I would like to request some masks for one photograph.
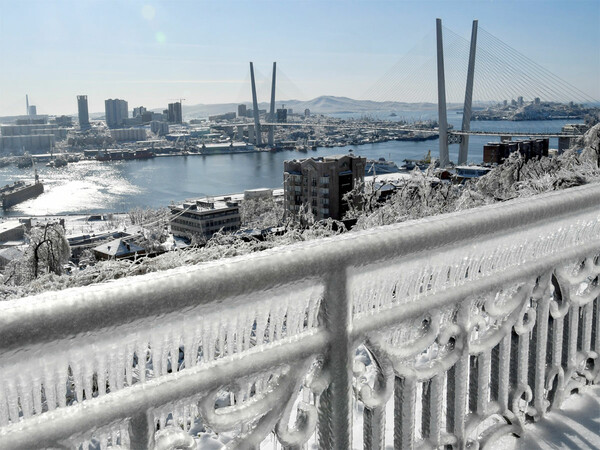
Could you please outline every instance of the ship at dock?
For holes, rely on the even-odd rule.
[[[2,208],[5,210],[10,208],[15,205],[32,198],[36,197],[44,192],[44,187],[36,172],[34,183],[29,183],[22,181],[18,181],[0,188],[0,199],[2,203]]]

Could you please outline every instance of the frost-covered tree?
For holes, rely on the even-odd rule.
[[[282,202],[270,196],[266,198],[260,198],[246,199],[241,203],[240,208],[241,223],[243,228],[262,229],[278,226],[282,223],[284,215],[284,210]]]
[[[4,276],[5,284],[11,283],[16,285],[20,285],[31,281],[46,273],[51,273],[59,275],[63,274],[63,265],[68,262],[70,255],[70,247],[65,235],[64,227],[57,223],[48,223],[41,227],[33,227],[26,236],[28,242],[28,246],[24,253],[23,257],[15,261],[8,265]]]

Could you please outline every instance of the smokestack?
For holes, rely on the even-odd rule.
[[[272,85],[271,93],[270,114],[270,121],[273,122],[275,121],[275,102],[276,80],[276,62],[273,62]],[[274,142],[274,124],[269,127],[268,141],[268,145],[273,148]]]
[[[259,114],[257,98],[255,80],[254,74],[253,63],[250,61],[251,83],[253,102],[253,111],[255,126],[256,137],[255,142],[257,146],[261,146],[262,144],[260,125],[259,118]]]
[[[29,105],[28,96],[26,93],[26,115],[29,116]]]

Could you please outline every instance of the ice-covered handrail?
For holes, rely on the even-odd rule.
[[[0,441],[17,448],[53,445],[78,445],[92,440],[139,449],[186,437],[154,430],[178,423],[185,432],[202,417],[206,426],[216,431],[229,429],[236,423],[246,423],[231,444],[260,441],[274,429],[282,445],[295,446],[311,437],[316,423],[321,447],[348,448],[351,437],[350,392],[355,388],[365,402],[364,441],[367,448],[377,448],[385,433],[385,403],[393,389],[396,400],[394,442],[410,447],[424,441],[434,446],[493,441],[501,432],[522,433],[525,420],[536,419],[571,390],[598,377],[599,328],[597,256],[600,252],[600,185],[589,185],[534,197],[271,250],[257,254],[0,303]],[[374,370],[375,378],[358,373],[353,362],[357,345],[368,355],[367,374]],[[212,410],[223,392],[230,392],[229,407]],[[288,424],[291,408],[300,407],[295,427]],[[480,430],[481,423],[494,416],[497,424]],[[298,407],[294,400],[302,384],[303,400]],[[423,414],[416,416],[417,397]]]
[[[207,303],[306,279],[319,277],[333,266],[353,267],[388,258],[397,258],[462,242],[472,242],[490,235],[498,234],[576,213],[599,205],[600,186],[590,185],[530,198],[399,224],[304,244],[298,244],[253,255],[208,263],[198,267],[188,267],[132,278],[121,279],[105,284],[34,296],[25,301],[19,300],[0,303],[0,352],[38,340],[43,341],[130,321],[138,317],[151,317]]]

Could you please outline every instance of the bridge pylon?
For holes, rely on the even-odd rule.
[[[275,122],[275,102],[276,80],[276,62],[273,62],[272,82],[271,91],[270,115],[269,122]],[[274,125],[270,125],[268,132],[268,145],[273,148],[274,145]]]
[[[253,64],[254,63],[250,62],[251,86],[252,90],[253,104],[253,111],[255,130],[255,143],[258,147],[262,145],[262,141],[260,125],[258,104],[256,90],[255,78],[254,73]]]
[[[474,74],[477,36],[478,24],[478,20],[473,21],[472,29],[468,67],[463,114],[462,123],[462,131],[470,132],[470,123],[472,112],[472,100],[473,94]],[[458,164],[466,164],[468,159],[468,155],[469,135],[467,134],[462,136],[460,143],[458,159]]]
[[[440,18],[436,18],[436,25],[437,49],[437,67],[438,89],[438,107],[439,141],[439,157],[440,167],[445,168],[449,163],[448,136],[448,129],[446,103],[445,81],[444,68],[443,44],[442,31],[442,22]]]

